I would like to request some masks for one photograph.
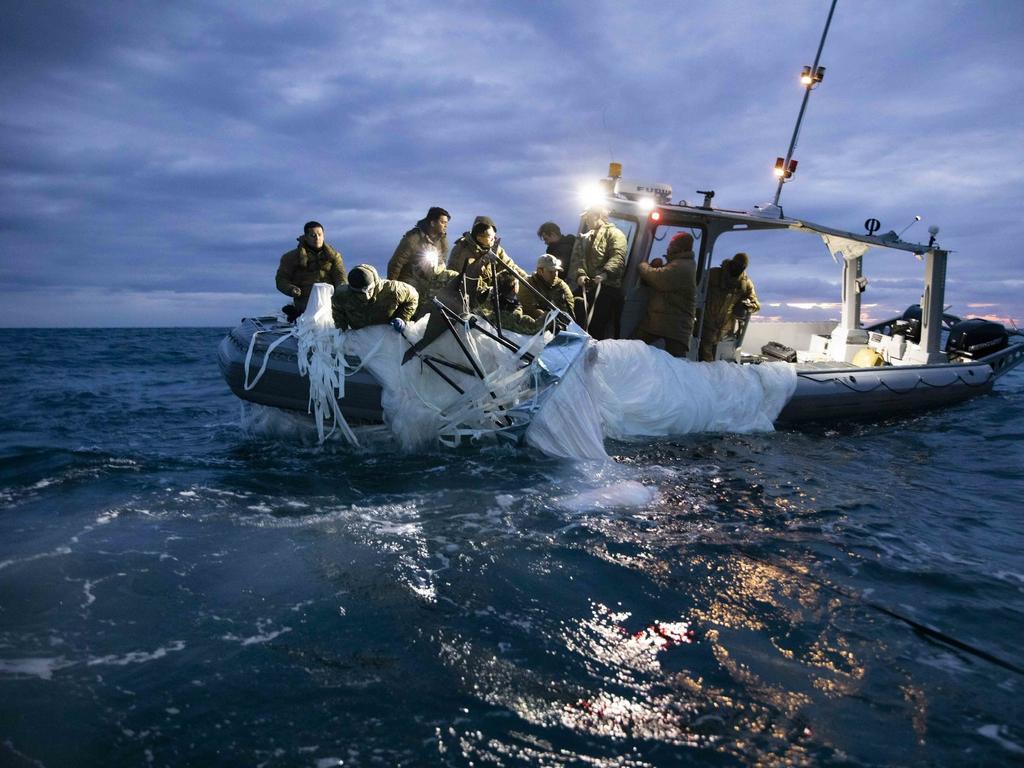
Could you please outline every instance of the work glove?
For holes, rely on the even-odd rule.
[[[403,333],[405,328],[405,321],[400,318],[391,318],[390,323],[391,327],[398,333]]]

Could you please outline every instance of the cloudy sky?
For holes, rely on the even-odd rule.
[[[318,219],[350,268],[363,261],[383,268],[401,235],[435,203],[452,211],[454,236],[482,212],[495,218],[508,253],[529,269],[542,249],[536,226],[550,218],[575,231],[579,183],[605,175],[609,159],[623,163],[626,177],[673,184],[677,199],[711,187],[720,206],[744,210],[772,198],[774,157],[785,153],[802,94],[796,75],[814,59],[829,0],[719,0],[715,2],[391,2],[333,3],[196,2],[54,3],[8,2],[0,35],[0,326],[230,326],[242,316],[275,311],[286,299],[274,290],[274,270],[307,219]],[[788,215],[859,231],[868,216],[897,232],[921,214],[906,238],[927,239],[927,225],[940,225],[939,243],[952,250],[947,298],[953,312],[1024,320],[1024,212],[1024,3],[1017,0],[840,0],[821,62],[828,74],[812,96],[798,148],[799,172],[781,199]],[[837,317],[835,309],[804,305],[836,299],[839,273],[820,243],[747,244],[766,317]],[[868,257],[867,315],[881,316],[917,300],[922,265],[911,258]]]

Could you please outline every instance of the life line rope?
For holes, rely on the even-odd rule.
[[[968,381],[958,372],[954,372],[953,378],[945,383],[931,383],[919,375],[916,382],[912,385],[904,389],[894,388],[883,380],[879,379],[870,386],[859,387],[845,381],[841,378],[823,379],[815,378],[823,374],[808,372],[798,372],[798,377],[813,381],[817,383],[825,384],[830,382],[839,384],[856,393],[865,394],[880,389],[885,389],[894,394],[901,395],[908,394],[921,386],[933,389],[942,389],[953,386],[958,382],[969,388],[982,388],[990,385],[991,375],[985,377],[980,381]]]

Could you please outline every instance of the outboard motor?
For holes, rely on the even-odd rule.
[[[979,318],[970,318],[954,324],[949,333],[945,348],[951,359],[976,360],[1003,349],[1008,346],[1008,334],[1004,326],[998,323]]]
[[[904,313],[902,319],[896,320],[892,326],[892,335],[901,335],[908,341],[915,343],[920,342],[922,312],[920,305],[911,305]]]

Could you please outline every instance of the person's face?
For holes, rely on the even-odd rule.
[[[480,246],[490,249],[494,244],[496,234],[494,228],[488,227],[487,229],[477,235],[475,239]]]
[[[324,245],[324,230],[320,227],[315,227],[306,231],[305,236],[305,240],[308,246],[315,250],[319,250]]]
[[[553,233],[545,233],[541,238],[545,244],[550,245],[554,244],[558,242],[560,238],[559,236]]]
[[[602,221],[602,215],[598,212],[588,212],[584,217],[584,225],[587,231],[598,228]]]
[[[549,267],[538,266],[536,271],[546,285],[552,285],[557,275],[557,271]]]
[[[443,215],[436,219],[432,223],[432,228],[434,236],[441,236],[446,234],[447,228],[449,221],[449,217]]]

